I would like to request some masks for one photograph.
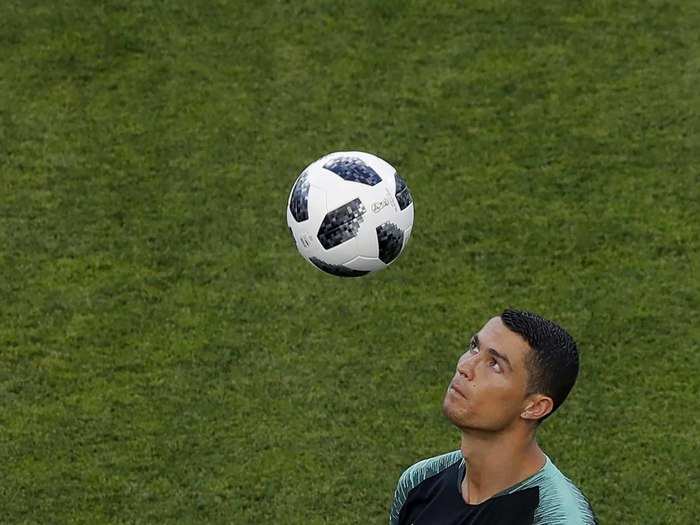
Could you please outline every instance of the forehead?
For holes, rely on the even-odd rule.
[[[521,368],[517,365],[524,363],[526,353],[530,351],[529,345],[523,337],[509,329],[503,322],[501,318],[498,316],[492,318],[479,330],[478,334],[480,346],[491,347],[501,353],[506,354],[509,359],[515,368]]]

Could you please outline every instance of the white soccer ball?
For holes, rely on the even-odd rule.
[[[321,270],[340,277],[356,277],[385,268],[398,258],[409,240],[414,218],[413,199],[405,182],[389,163],[369,153],[351,151],[331,153],[307,166],[297,179],[290,193],[287,208],[287,223],[299,251],[305,259]]]

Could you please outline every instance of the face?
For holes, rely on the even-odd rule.
[[[509,330],[503,323],[500,317],[493,317],[472,339],[467,350],[459,359],[454,376],[449,385],[443,403],[443,412],[457,427],[464,429],[477,429],[489,431],[499,431],[514,423],[526,407],[527,372],[525,366],[526,353],[531,351],[527,342],[518,334]]]

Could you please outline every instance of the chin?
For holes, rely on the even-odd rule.
[[[476,415],[465,408],[446,401],[443,404],[442,410],[444,415],[451,423],[462,431],[468,432],[497,433],[505,429],[508,426],[502,422],[492,421],[478,421],[475,417]]]
[[[468,412],[463,408],[455,406],[455,404],[450,402],[447,399],[443,402],[442,411],[446,418],[452,422],[455,426],[462,428],[467,424],[468,418]]]

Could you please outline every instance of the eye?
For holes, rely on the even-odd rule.
[[[501,373],[502,371],[501,367],[499,363],[495,358],[491,358],[489,362],[489,366],[493,368],[497,373]]]

